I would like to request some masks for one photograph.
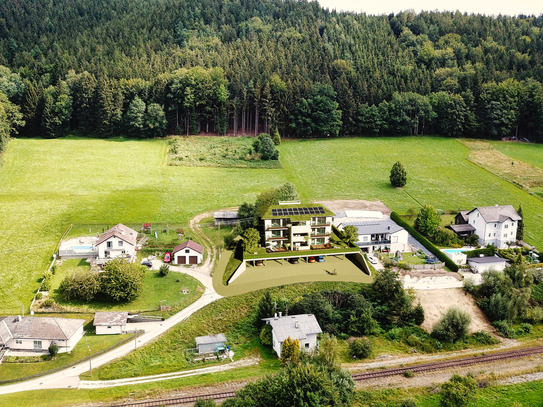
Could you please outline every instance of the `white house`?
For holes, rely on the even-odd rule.
[[[371,253],[377,250],[387,250],[391,252],[399,251],[404,252],[409,250],[408,241],[408,232],[389,218],[381,220],[374,220],[350,222],[343,223],[341,226],[342,230],[346,226],[350,225],[355,226],[358,232],[358,241],[354,243],[364,251]]]
[[[288,244],[292,250],[310,250],[312,245],[317,246],[327,245],[330,241],[332,230],[332,224],[334,213],[329,210],[321,204],[305,204],[289,202],[281,202],[277,205],[271,205],[260,214],[264,225],[264,243],[266,247],[280,248],[286,244]]]
[[[9,316],[0,319],[0,346],[14,350],[20,350],[42,352],[47,351],[51,343],[55,343],[58,347],[60,352],[67,352],[71,351],[82,337],[84,332],[83,331],[84,319],[57,318],[43,317],[31,317]]]
[[[128,318],[128,312],[96,312],[93,324],[96,330],[96,334],[121,334],[125,332]]]
[[[98,249],[98,259],[112,259],[118,257],[132,257],[135,253],[138,233],[134,230],[120,223],[102,234],[94,246]]]
[[[201,245],[191,240],[189,240],[177,246],[173,249],[172,256],[173,262],[179,264],[199,264],[203,262],[204,247]]]
[[[491,244],[498,248],[508,248],[507,243],[516,241],[518,222],[522,219],[511,205],[500,206],[478,207],[468,212],[469,224],[475,228],[475,232],[479,237],[479,243],[484,246]]]
[[[262,319],[272,326],[272,338],[273,348],[279,357],[281,357],[282,344],[288,337],[292,340],[298,339],[301,349],[308,351],[315,349],[317,345],[317,337],[322,331],[314,315],[310,314],[305,314],[286,316],[282,316],[279,312],[279,316]]]
[[[474,271],[478,273],[482,273],[490,270],[503,271],[506,266],[508,265],[507,260],[496,256],[485,256],[483,257],[475,257],[467,259],[468,263]]]

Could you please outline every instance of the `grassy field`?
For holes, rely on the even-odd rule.
[[[126,303],[115,303],[96,301],[87,302],[75,300],[64,300],[62,294],[58,288],[63,279],[70,273],[79,269],[87,270],[89,267],[85,260],[74,259],[63,261],[62,265],[58,266],[52,280],[52,291],[48,298],[53,298],[59,306],[68,311],[77,309],[90,312],[116,310],[120,311],[141,312],[151,311],[155,314],[161,314],[158,310],[160,301],[165,300],[167,305],[179,311],[198,299],[202,294],[204,290],[196,279],[181,273],[170,272],[167,276],[161,276],[157,270],[147,270],[144,277],[144,289],[142,293],[136,300]],[[190,294],[181,294],[182,289],[188,289]],[[172,312],[166,312],[164,316],[169,316]]]
[[[289,181],[296,184],[303,200],[346,199],[380,200],[399,213],[426,203],[440,209],[471,209],[475,206],[501,204],[523,205],[526,218],[525,240],[543,248],[543,230],[538,226],[543,220],[543,202],[498,177],[466,160],[469,150],[454,139],[437,138],[405,137],[401,138],[368,138],[286,141],[280,147],[283,169],[258,169],[167,166],[167,141],[90,140],[70,138],[50,140],[30,139],[13,139],[4,155],[0,175],[0,308],[12,313],[29,304],[60,237],[70,223],[114,224],[118,222],[137,224],[142,222],[184,224],[196,214],[237,205],[245,201],[250,202],[262,191]],[[402,190],[391,188],[388,177],[393,163],[398,160],[402,161],[408,173],[408,185]],[[543,149],[533,145],[535,152],[526,153],[526,162],[543,156]]]
[[[128,335],[103,335],[87,334],[86,341],[82,339],[70,353],[59,353],[53,360],[33,363],[2,363],[0,366],[0,381],[21,378],[55,369],[69,364],[87,359],[89,354],[87,344],[91,349],[92,355],[101,352],[127,339]]]
[[[203,137],[197,136],[183,137],[177,136],[169,139],[169,148],[168,153],[169,165],[195,167],[217,167],[240,168],[263,168],[274,169],[281,168],[281,162],[277,160],[261,160],[259,154],[253,154],[252,144],[255,139],[251,137]]]

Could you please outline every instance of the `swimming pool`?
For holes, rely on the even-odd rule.
[[[443,252],[451,254],[458,254],[467,251],[471,250],[469,249],[444,249]]]
[[[74,246],[73,245],[72,250],[83,251],[91,251],[93,250],[93,246]]]

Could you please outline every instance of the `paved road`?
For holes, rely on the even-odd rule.
[[[137,338],[137,348],[153,340],[180,322],[184,320],[198,310],[204,307],[212,302],[222,298],[213,288],[212,279],[209,275],[209,261],[200,269],[192,269],[175,268],[175,271],[182,272],[199,280],[205,286],[205,292],[198,300],[144,334]],[[72,388],[78,388],[80,383],[79,375],[90,370],[88,361],[49,375],[46,375],[39,378],[0,387],[0,394],[16,393],[17,392],[41,389]],[[96,368],[116,359],[126,355],[136,348],[134,342],[130,342],[107,353],[98,356],[92,359],[92,367]]]

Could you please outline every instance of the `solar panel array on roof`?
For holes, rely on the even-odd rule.
[[[364,221],[362,222],[348,222],[344,223],[344,225],[361,226],[376,226],[381,224],[381,222],[377,221]]]
[[[301,208],[290,208],[272,209],[272,216],[286,216],[307,215],[323,215],[326,213],[323,207],[303,207]]]

